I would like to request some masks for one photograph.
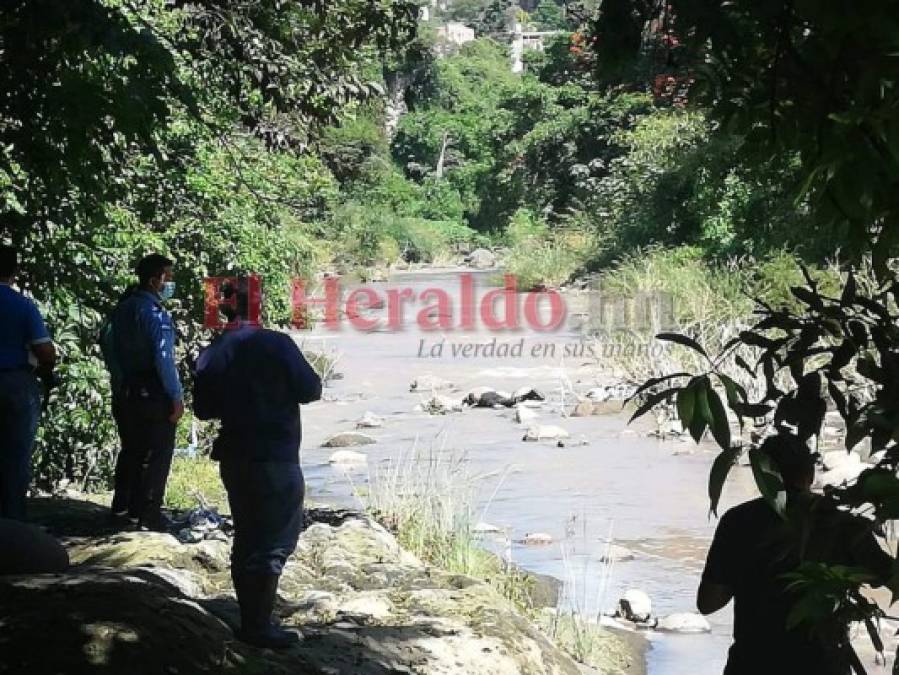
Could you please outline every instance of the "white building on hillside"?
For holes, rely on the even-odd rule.
[[[520,73],[524,71],[524,52],[527,50],[540,51],[544,51],[546,39],[557,35],[564,34],[566,31],[525,31],[521,23],[516,23],[511,38],[511,50],[512,72],[516,73]]]
[[[459,22],[449,22],[437,29],[437,33],[438,39],[446,43],[456,45],[461,45],[475,40],[475,30]]]

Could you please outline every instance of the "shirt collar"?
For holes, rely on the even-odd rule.
[[[148,291],[144,289],[138,289],[136,295],[149,299],[158,304],[161,302],[161,298],[155,293]]]

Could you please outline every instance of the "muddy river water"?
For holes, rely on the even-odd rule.
[[[551,333],[526,329],[496,334],[480,324],[469,330],[423,331],[414,320],[422,304],[409,304],[402,329],[386,327],[386,308],[368,314],[383,319],[379,328],[365,333],[342,322],[339,331],[320,326],[301,335],[307,348],[340,353],[337,370],[344,375],[326,388],[327,400],[304,408],[303,460],[310,498],[341,504],[359,503],[353,493],[385,462],[408,454],[414,446],[454,456],[464,453],[473,473],[489,475],[480,482],[476,518],[507,529],[515,542],[534,532],[551,534],[554,543],[539,546],[511,543],[511,560],[525,568],[567,580],[572,602],[587,613],[610,609],[627,588],[641,588],[652,598],[654,614],[694,611],[695,592],[715,522],[707,516],[706,482],[714,448],[694,447],[679,441],[663,442],[647,435],[648,426],[626,427],[627,417],[620,413],[574,418],[561,414],[573,406],[570,395],[563,401],[564,389],[582,393],[604,381],[595,361],[575,354],[582,334],[567,326]],[[470,409],[460,413],[431,416],[414,408],[428,396],[409,391],[410,381],[427,373],[454,382],[461,394],[482,385],[508,390],[531,385],[549,396],[540,413],[539,423],[560,425],[572,435],[567,447],[557,448],[555,442],[522,442],[524,432],[508,410]],[[719,675],[723,670],[733,620],[729,607],[711,618],[712,634],[691,635],[649,634],[648,672],[652,675]],[[364,431],[378,442],[358,449],[369,455],[368,468],[340,469],[327,464],[333,450],[319,447],[327,435],[350,430],[367,410],[385,418],[384,427]],[[392,274],[390,281],[370,285],[383,295],[389,290],[442,288],[457,301],[459,296],[459,271]],[[488,343],[495,337],[501,342],[523,343],[520,356],[453,355],[451,345]],[[722,503],[726,507],[754,495],[750,474],[737,468],[726,488]],[[600,561],[608,539],[635,552],[635,559],[604,566]],[[475,275],[479,294],[490,290],[487,274]],[[487,538],[484,545],[505,553],[509,545]],[[430,352],[443,339],[443,354]],[[555,356],[543,345],[556,344]]]

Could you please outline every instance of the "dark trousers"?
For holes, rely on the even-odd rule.
[[[287,560],[295,549],[303,522],[304,479],[299,464],[288,462],[257,462],[241,459],[223,458],[220,467],[221,476],[228,495],[234,526],[234,538],[231,558],[232,576],[243,574],[280,575]]]
[[[23,370],[0,371],[0,518],[24,520],[26,512],[26,496],[31,478],[31,457],[40,414],[40,391],[36,377],[28,371]]]
[[[127,512],[131,517],[150,522],[159,516],[163,501],[174,449],[176,425],[169,421],[171,405],[167,398],[131,398],[125,395],[116,395],[113,399],[113,414],[117,427],[121,444],[115,470],[115,490],[111,509],[115,513]]]

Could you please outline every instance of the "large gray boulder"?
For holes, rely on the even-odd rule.
[[[0,575],[53,573],[65,571],[69,565],[69,557],[64,547],[54,538],[36,526],[12,520],[0,518]]]
[[[466,263],[470,266],[476,269],[488,269],[496,266],[496,258],[495,254],[487,249],[479,248],[471,252],[466,258]]]

